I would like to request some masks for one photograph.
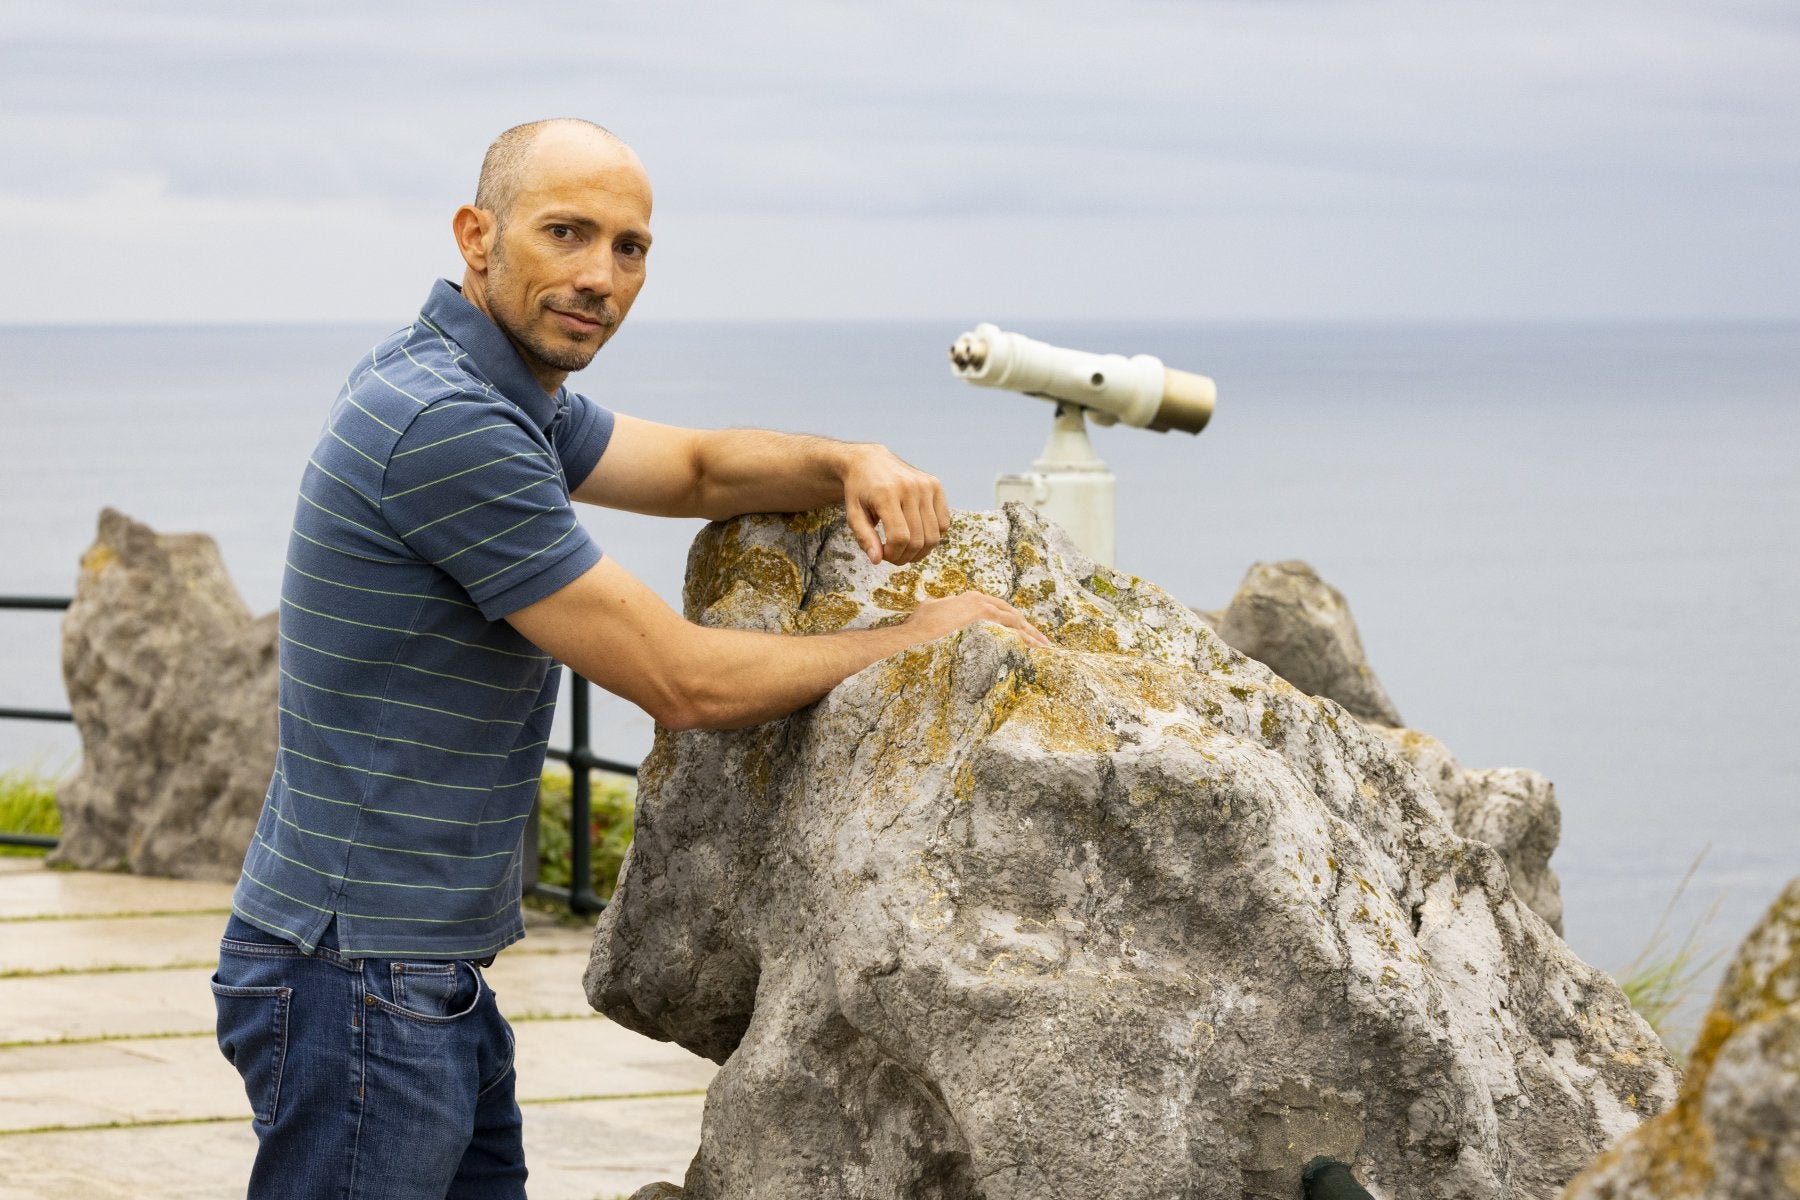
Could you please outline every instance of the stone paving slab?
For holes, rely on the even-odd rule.
[[[208,983],[212,966],[113,974],[70,974],[0,978],[0,1044],[174,1033],[204,1033],[210,1036],[214,1025],[214,1006]],[[541,938],[535,933],[483,973],[508,1018],[592,1015],[580,981],[587,961],[585,931],[578,934],[580,950],[562,949],[569,936],[558,929]],[[12,931],[0,924],[0,939]]]
[[[158,967],[216,962],[218,941],[226,919],[222,914],[173,917],[129,917],[83,920],[47,920],[0,924],[0,978],[13,973],[127,967]]]
[[[239,1077],[224,1060],[211,1037],[183,1037],[0,1049],[0,1133],[51,1126],[78,1126],[117,1122],[189,1120],[249,1114]],[[601,1097],[705,1089],[716,1069],[713,1064],[670,1044],[654,1042],[597,1016],[583,1019],[523,1022],[516,1026],[518,1093],[522,1101],[564,1097]]]
[[[95,919],[0,922],[0,978],[16,973],[107,968],[149,968],[216,963],[219,938],[227,919],[222,913],[181,916],[126,916]],[[591,930],[553,925],[532,928],[525,939],[502,953],[504,958],[575,950],[585,958],[591,945]],[[16,877],[8,879],[0,894],[10,890]]]
[[[211,910],[220,914],[229,908],[232,886],[224,883],[153,878],[116,873],[48,869],[40,867],[34,872],[14,872],[0,890],[0,919],[54,915],[65,917],[99,914],[168,912],[192,910]]]
[[[0,1136],[0,1200],[242,1200],[256,1143],[247,1120],[211,1124]],[[700,1096],[524,1106],[526,1150],[532,1200],[614,1200],[658,1179],[680,1182],[699,1139],[703,1102]]]
[[[120,975],[80,974],[0,978],[0,1043],[34,1042],[171,1033],[211,1032],[215,1018],[209,983],[211,966],[177,970],[159,970]],[[10,1051],[0,1047],[0,1058]]]

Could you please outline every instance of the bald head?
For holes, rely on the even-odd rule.
[[[555,118],[518,125],[503,132],[490,145],[483,160],[473,206],[492,212],[499,223],[504,223],[522,189],[526,186],[535,152],[545,139],[559,143],[592,143],[635,160],[636,156],[622,139],[598,124],[578,118]]]

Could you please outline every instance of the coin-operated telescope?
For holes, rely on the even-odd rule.
[[[1103,426],[1118,422],[1162,432],[1174,429],[1197,435],[1209,422],[1217,396],[1212,378],[1167,368],[1156,357],[1092,353],[1052,346],[984,323],[959,338],[949,352],[955,374],[971,383],[1017,391],[1049,400],[1056,405],[1052,432],[1044,450],[1028,473],[1000,475],[996,481],[996,502],[1020,500],[1063,527],[1089,556],[1109,566],[1114,562],[1116,477],[1094,452],[1086,428],[1087,415]]]

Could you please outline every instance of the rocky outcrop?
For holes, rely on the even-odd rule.
[[[1603,1155],[1569,1187],[1565,1200],[1793,1200],[1800,1197],[1800,878],[1794,879],[1739,948],[1704,1021],[1675,1105]]]
[[[943,546],[917,568],[870,568],[840,520],[757,518],[708,527],[689,558],[688,614],[709,625],[811,634],[899,619],[923,597],[974,586],[1012,600],[1055,640],[1046,650],[985,624],[875,664],[792,718],[739,732],[661,733],[642,771],[636,837],[615,897],[601,920],[586,981],[591,1003],[621,1023],[720,1061],[685,1194],[697,1200],[857,1197],[861,1200],[1041,1200],[1045,1197],[1293,1197],[1302,1165],[1319,1153],[1349,1159],[1378,1195],[1421,1199],[1552,1197],[1593,1154],[1674,1098],[1674,1074],[1661,1045],[1607,976],[1585,965],[1513,893],[1498,853],[1459,836],[1412,764],[1335,702],[1306,695],[1229,646],[1161,589],[1092,563],[1027,508],[957,516]]]
[[[63,832],[53,860],[85,868],[122,868],[145,874],[235,880],[271,775],[276,745],[276,617],[253,618],[229,581],[213,539],[199,534],[162,535],[108,508],[100,516],[97,540],[84,555],[73,601],[63,625],[63,676],[83,749],[79,770],[57,793]]]
[[[1370,726],[1399,750],[1421,775],[1461,836],[1487,843],[1498,851],[1507,868],[1515,893],[1560,935],[1563,931],[1563,908],[1559,879],[1548,863],[1560,840],[1560,812],[1552,782],[1537,772],[1524,768],[1464,769],[1441,741],[1416,730]]]
[[[1229,646],[1265,664],[1304,693],[1334,699],[1357,718],[1393,727],[1404,723],[1368,662],[1346,600],[1304,561],[1253,564],[1214,627]]]
[[[1369,665],[1346,600],[1303,561],[1253,564],[1225,610],[1196,614],[1235,649],[1265,664],[1301,691],[1336,701],[1395,745],[1420,772],[1461,835],[1493,845],[1507,865],[1516,893],[1559,934],[1563,932],[1560,882],[1548,862],[1560,838],[1560,812],[1552,783],[1539,773],[1522,768],[1464,769],[1437,738],[1402,726],[1399,714]]]

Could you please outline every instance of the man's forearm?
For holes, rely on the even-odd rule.
[[[856,455],[872,447],[811,435],[799,435],[752,429],[708,431],[699,438],[696,454],[697,511],[715,521],[755,512],[797,512],[844,501],[844,480]]]

